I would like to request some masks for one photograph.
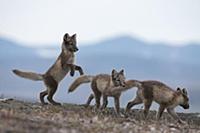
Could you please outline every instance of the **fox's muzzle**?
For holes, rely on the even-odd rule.
[[[126,85],[125,82],[122,82],[121,85],[123,87],[127,86]]]
[[[77,52],[79,50],[76,46],[73,50],[75,51],[73,52]]]
[[[189,104],[185,105],[179,105],[181,106],[185,109],[189,109]]]

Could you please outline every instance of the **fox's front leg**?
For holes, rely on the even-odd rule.
[[[81,67],[76,65],[71,65],[71,69],[70,73],[71,77],[72,75],[73,77],[76,70],[79,71],[80,75],[83,75],[84,73]]]
[[[162,105],[160,105],[159,109],[156,116],[156,120],[159,121],[165,109],[166,108]]]
[[[120,117],[120,105],[119,96],[115,96],[114,99],[115,106],[115,110],[118,116],[119,115]]]
[[[174,108],[167,108],[167,111],[176,121],[177,119],[178,123],[184,124],[185,122],[181,120],[174,110]]]
[[[84,74],[83,70],[81,66],[74,65],[75,70],[79,71],[80,75],[83,75]]]
[[[63,64],[62,67],[64,67],[66,70],[67,68],[70,69],[70,75],[73,76],[74,76],[75,71],[78,70],[81,76],[82,75],[84,74],[82,68],[79,66],[72,64],[70,64],[66,63],[68,64]]]

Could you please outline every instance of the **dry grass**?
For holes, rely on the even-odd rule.
[[[155,122],[155,111],[151,111],[149,115],[148,120],[144,121],[142,115],[142,110],[133,110],[128,117],[117,117],[114,112],[113,108],[109,108],[103,111],[98,113],[94,112],[93,107],[85,108],[84,106],[71,104],[65,104],[62,106],[55,106],[51,105],[41,106],[40,103],[32,103],[15,100],[0,101],[0,132],[3,133],[36,133],[34,132],[41,133],[45,132],[52,133],[61,133],[70,132],[74,133],[79,132],[88,133],[101,132],[118,133],[122,132],[126,133],[139,132],[143,133],[150,132],[154,133],[159,132],[157,133],[164,132],[162,133],[173,132],[181,133],[184,132],[200,132],[200,113],[190,113],[186,114],[182,113],[179,114],[180,117],[188,123],[184,125],[181,125],[177,123],[165,112],[160,122]],[[120,112],[124,112],[123,108]]]

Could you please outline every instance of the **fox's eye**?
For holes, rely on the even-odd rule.
[[[113,80],[116,80],[118,78],[114,77],[113,76]]]
[[[186,101],[189,101],[188,97],[187,99],[186,97]]]

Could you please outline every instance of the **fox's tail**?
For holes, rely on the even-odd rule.
[[[140,88],[142,85],[140,81],[136,80],[128,80],[127,82],[126,80],[125,86],[126,84],[125,89],[131,89],[129,88],[135,87]]]
[[[36,81],[43,80],[43,75],[41,74],[39,74],[31,72],[23,72],[19,70],[14,69],[13,72],[14,73],[19,76],[23,78],[24,78]]]
[[[140,81],[136,80],[128,80],[125,82],[125,86],[123,87],[124,86],[120,86],[112,88],[114,94],[114,91],[116,93],[128,90],[134,87],[141,88],[142,84],[141,85]]]
[[[80,85],[84,83],[88,83],[91,82],[94,76],[87,75],[83,75],[83,76],[78,77],[70,86],[68,90],[68,93],[72,92]]]

